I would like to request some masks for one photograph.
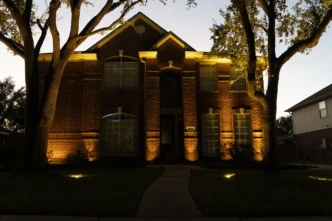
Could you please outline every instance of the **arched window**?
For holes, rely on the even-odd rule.
[[[105,88],[115,89],[120,88],[137,88],[138,84],[138,63],[135,59],[123,56],[112,58],[110,59],[105,61],[104,65],[104,69],[103,86]]]
[[[137,117],[129,114],[123,114],[116,113],[107,115],[102,118],[101,129],[101,135],[100,156],[137,156],[137,128],[138,130],[137,123],[138,125]]]

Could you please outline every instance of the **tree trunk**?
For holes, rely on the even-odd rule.
[[[269,146],[269,151],[268,151],[266,164],[267,168],[266,169],[270,172],[274,173],[278,173],[279,172],[277,166],[277,152],[276,131],[275,124],[277,108],[277,101],[278,89],[279,75],[281,67],[279,67],[276,63],[272,63],[274,64],[270,70],[269,73],[270,78],[268,84],[268,90],[266,96],[267,101],[269,109],[268,112],[264,113],[265,114],[264,119],[265,117],[267,121],[263,123],[265,124],[269,123],[269,132],[267,130],[266,133],[269,133]]]
[[[50,68],[45,79],[45,84],[41,101],[39,114],[36,127],[36,134],[34,142],[34,153],[33,157],[35,163],[36,162],[38,167],[43,168],[47,163],[47,152],[49,131],[52,124],[55,112],[58,95],[59,88],[64,68],[67,62],[62,60],[55,68],[51,67]]]
[[[36,139],[34,145],[35,149],[33,159],[37,166],[42,169],[43,168],[46,166],[47,162],[47,152],[48,142],[49,130],[50,126],[48,127],[43,127],[39,125],[38,125],[36,129]]]
[[[23,160],[23,166],[27,168],[34,167],[35,164],[33,155],[35,150],[34,145],[36,139],[36,135],[37,131],[36,131],[38,119],[39,107],[39,71],[38,67],[37,58],[33,60],[28,61],[25,58],[26,86],[26,96],[25,119],[25,144]]]

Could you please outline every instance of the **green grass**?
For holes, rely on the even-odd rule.
[[[328,215],[332,215],[332,182],[310,179],[309,176],[327,177],[332,178],[332,171],[301,170],[283,171],[280,176],[266,176],[262,171],[242,170],[235,170],[231,171],[221,170],[209,170],[207,171],[192,171],[189,186],[190,191],[199,208],[204,216],[235,216],[239,217],[262,216],[269,216]],[[229,179],[224,178],[223,175],[230,172],[237,174]]]
[[[95,169],[55,170],[47,173],[29,175],[25,174],[5,175],[0,173],[0,213],[5,214],[38,214],[61,215],[100,216],[135,216],[142,196],[147,187],[158,177],[160,176],[163,170],[162,168],[115,169],[100,169]],[[80,173],[92,175],[88,177],[77,179],[70,178],[63,175],[70,173]]]

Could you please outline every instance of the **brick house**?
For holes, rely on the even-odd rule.
[[[286,112],[291,112],[293,124],[293,137],[298,146],[298,155],[300,159],[303,159],[317,161],[332,160],[332,148],[330,148],[332,144],[332,114],[330,110],[332,110],[332,84],[331,84],[317,92],[293,106],[286,110]]]
[[[63,161],[68,155],[82,148],[89,152],[90,161],[106,156],[119,157],[136,157],[150,161],[160,158],[165,161],[196,161],[203,158],[232,159],[227,150],[234,143],[251,145],[254,150],[254,160],[262,160],[262,106],[247,95],[245,78],[231,66],[230,60],[203,52],[197,51],[176,35],[165,30],[142,13],[138,13],[126,23],[83,52],[77,52],[70,57],[62,79],[54,121],[50,130],[48,151],[52,153],[52,161]],[[39,59],[40,70],[46,70],[52,54],[42,54]]]

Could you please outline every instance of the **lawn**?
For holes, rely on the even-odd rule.
[[[96,169],[56,170],[47,173],[30,175],[24,174],[20,174],[10,175],[0,174],[0,213],[5,214],[33,214],[66,215],[95,216],[135,216],[142,196],[146,188],[163,172],[162,168],[113,169],[108,169],[94,168]],[[81,178],[70,178],[66,174],[84,174],[89,176]]]
[[[283,171],[279,177],[267,176],[261,171],[245,170],[235,170],[231,171],[221,170],[209,170],[205,171],[192,171],[189,186],[190,191],[199,208],[204,216],[235,216],[239,217],[262,216],[271,216],[326,215],[332,215],[332,171],[302,170]],[[331,181],[312,179],[308,176],[331,178]],[[232,178],[225,178],[224,175],[229,173],[236,173]]]

